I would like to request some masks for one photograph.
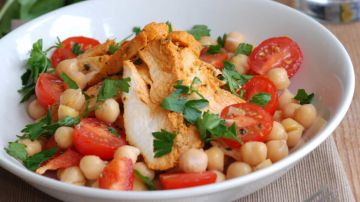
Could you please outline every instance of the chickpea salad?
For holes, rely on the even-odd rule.
[[[33,45],[22,77],[21,102],[27,102],[27,113],[35,122],[26,125],[14,141],[9,143],[5,149],[8,154],[23,163],[26,168],[39,174],[54,178],[66,183],[104,189],[127,191],[165,190],[185,188],[215,183],[243,176],[271,165],[288,156],[290,149],[298,144],[304,131],[310,127],[317,116],[317,109],[311,104],[314,94],[299,88],[295,95],[288,90],[291,80],[301,66],[303,55],[297,43],[289,37],[283,36],[266,39],[255,47],[246,41],[245,36],[238,32],[230,32],[216,38],[210,37],[210,29],[205,25],[195,25],[188,31],[177,30],[169,23],[153,23],[142,28],[134,27],[131,34],[120,41],[109,39],[102,43],[95,39],[83,36],[73,36],[63,40],[58,39],[54,45],[45,49],[40,38]]]

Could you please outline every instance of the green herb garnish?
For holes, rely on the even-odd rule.
[[[71,79],[68,75],[63,72],[60,76],[63,81],[67,84],[69,88],[73,89],[77,89],[79,88],[76,82]]]
[[[169,34],[171,32],[173,32],[173,28],[171,23],[168,21],[166,23],[168,26],[168,30]]]
[[[189,33],[193,35],[196,40],[200,40],[201,37],[206,36],[210,36],[210,29],[205,25],[194,25],[191,30],[188,31]]]
[[[232,93],[239,96],[239,95],[237,92],[241,87],[242,86],[252,78],[254,76],[241,74],[236,71],[233,64],[227,61],[225,61],[224,64],[224,68],[222,72],[222,74],[227,85]]]
[[[139,27],[133,27],[132,32],[133,30],[133,33],[137,35],[141,32],[141,28]]]
[[[249,56],[251,54],[253,47],[251,44],[244,43],[240,43],[237,48],[235,52],[235,55],[241,54]]]
[[[259,93],[255,95],[250,99],[250,103],[252,103],[258,105],[262,107],[266,106],[270,101],[271,99],[271,94],[263,92],[262,92],[260,93]]]
[[[23,161],[27,158],[26,145],[16,142],[9,142],[9,144],[7,148],[5,148],[5,151],[11,156],[21,161]]]
[[[108,127],[108,131],[114,135],[115,136],[119,137],[120,135],[116,129],[112,127]]]
[[[105,101],[107,99],[112,98],[117,95],[117,94],[119,90],[123,92],[128,92],[129,90],[130,84],[129,86],[130,78],[126,78],[119,80],[105,79],[102,85],[97,98],[97,102],[101,101]]]
[[[34,171],[38,168],[40,167],[41,163],[46,161],[53,157],[58,150],[58,148],[54,147],[56,148],[47,149],[49,150],[44,150],[34,155],[27,158],[23,161],[25,167],[30,170]]]
[[[142,175],[139,171],[135,169],[134,172],[136,176],[137,177],[142,180],[143,183],[147,186],[149,190],[155,190],[155,188],[154,184],[151,179],[147,176]]]
[[[157,158],[165,155],[171,152],[173,147],[174,139],[176,136],[176,134],[169,132],[163,129],[160,130],[162,131],[154,132],[152,134],[154,138],[153,143],[153,144],[155,156]]]
[[[225,33],[221,38],[220,35],[217,39],[217,43],[222,47],[226,46],[225,45],[225,43],[227,36]]]
[[[308,95],[304,89],[298,89],[296,96],[293,98],[295,99],[301,102],[299,103],[302,105],[306,104],[310,104],[314,96],[314,93],[309,94]]]
[[[79,55],[85,52],[82,50],[81,49],[81,45],[79,43],[75,43],[72,48],[72,51],[75,55]]]
[[[220,52],[222,52],[221,50],[221,46],[219,45],[211,45],[208,47],[207,54],[213,55],[212,54],[222,53]]]

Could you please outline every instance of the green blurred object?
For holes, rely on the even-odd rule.
[[[84,0],[7,0],[2,6],[0,12],[0,38],[7,34],[11,29],[11,21],[15,19],[27,21],[37,17],[46,13],[64,6],[78,2],[82,1]],[[4,1],[0,1],[0,5]]]

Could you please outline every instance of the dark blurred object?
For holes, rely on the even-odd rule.
[[[297,8],[307,14],[317,19],[327,22],[331,22],[340,23],[358,21],[360,18],[360,0],[297,0],[296,5]]]
[[[37,17],[46,13],[64,6],[78,2],[82,1],[84,0],[10,0],[2,1],[0,0],[1,9],[0,12],[0,38],[7,34],[11,29],[12,20],[16,20],[16,22],[27,21]]]

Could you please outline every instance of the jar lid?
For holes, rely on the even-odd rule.
[[[360,19],[360,0],[297,0],[297,8],[307,14],[322,21],[341,23],[357,21]]]

